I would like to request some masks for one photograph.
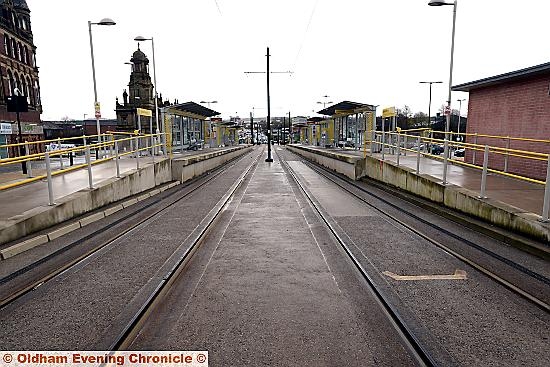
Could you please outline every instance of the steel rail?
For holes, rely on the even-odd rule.
[[[171,198],[178,195],[181,195],[161,208],[135,223],[121,232],[116,234],[92,249],[77,257],[57,268],[33,282],[22,287],[8,296],[0,300],[0,309],[2,309],[36,288],[47,282],[76,265],[117,240],[125,236],[154,217],[160,214],[199,189],[203,187],[224,173],[233,168],[236,163],[248,155],[248,153],[233,159],[234,163],[192,180],[185,186],[163,198],[160,198],[150,204],[153,205]],[[133,212],[128,215],[118,220],[83,238],[79,239],[39,260],[0,279],[0,285],[4,284],[32,270],[41,264],[52,259],[87,240],[91,239],[105,230],[113,227],[139,214],[139,212]],[[180,191],[187,188],[192,188],[182,195]]]
[[[197,227],[189,237],[192,237],[191,243],[164,276],[156,287],[122,330],[113,341],[108,349],[114,353],[119,350],[127,350],[147,321],[150,315],[156,310],[158,305],[162,302],[167,294],[194,254],[203,242],[207,235],[218,219],[220,215],[231,201],[238,189],[245,180],[252,169],[257,166],[260,157],[262,157],[264,149],[263,149],[250,164],[206,217],[207,221],[201,227]],[[184,245],[188,241],[185,239],[178,248]]]
[[[357,184],[348,182],[335,175],[324,168],[305,160],[300,157],[307,165],[315,171],[358,199],[385,216],[394,221],[460,260],[474,268],[493,280],[500,284],[534,304],[543,310],[550,313],[550,305],[544,301],[508,281],[476,262],[462,255],[424,233],[374,205],[334,180],[328,174],[338,178],[342,181],[351,186],[413,218],[458,240],[482,252],[547,285],[550,285],[550,279],[540,274],[534,272],[514,262],[457,235],[434,224],[423,219],[416,215],[405,210],[381,197],[366,190]]]
[[[438,365],[431,355],[421,343],[414,332],[408,326],[404,319],[396,308],[390,302],[350,249],[346,241],[342,238],[324,213],[320,206],[301,182],[294,171],[284,160],[280,160],[310,204],[347,255],[366,282],[369,289],[396,330],[402,338],[406,346],[420,365],[425,366],[436,366]]]

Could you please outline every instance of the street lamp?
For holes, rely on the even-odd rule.
[[[160,130],[159,129],[159,122],[158,103],[157,98],[158,100],[156,73],[155,54],[154,41],[153,37],[149,38],[146,38],[142,36],[138,36],[133,39],[138,42],[147,41],[151,40],[152,46],[153,67],[154,79],[154,88],[155,94],[154,92],[155,98],[154,97],[155,111],[156,133],[158,134]],[[150,133],[153,134],[152,130]]]
[[[459,140],[462,141],[462,138],[460,134],[461,116],[461,108],[462,102],[466,100],[467,99],[457,99],[457,100],[459,103],[459,116],[458,127],[458,131],[459,135],[457,136],[461,139]]]
[[[94,95],[95,100],[94,105],[94,109],[98,110],[95,114],[96,118],[96,125],[98,137],[98,142],[101,143],[101,139],[100,124],[99,120],[100,116],[100,112],[99,111],[97,107],[98,105],[98,101],[96,79],[95,67],[93,46],[92,31],[92,25],[96,25],[111,26],[116,25],[116,22],[109,18],[104,18],[98,22],[94,22],[88,21],[89,35],[91,56],[92,70],[93,75]]]
[[[451,48],[450,67],[449,76],[448,95],[446,117],[445,135],[444,146],[444,159],[443,180],[443,184],[447,184],[447,167],[448,151],[449,132],[450,128],[451,108],[451,92],[452,84],[453,62],[454,53],[455,31],[456,18],[457,0],[450,3],[444,1],[436,0],[430,0],[428,4],[430,6],[436,6],[453,5],[453,14],[452,37]]]
[[[432,92],[432,84],[437,84],[444,83],[441,81],[421,81],[420,84],[429,84],[429,100],[428,119],[428,123],[427,127],[429,128],[430,127],[431,117],[431,110]]]
[[[325,109],[326,105],[327,104],[334,103],[331,101],[327,102],[327,99],[330,97],[327,95],[321,96],[326,99],[324,100],[326,101],[322,102],[318,101],[317,104],[323,104],[323,109]]]
[[[210,108],[210,104],[218,103],[219,102],[215,100],[213,101],[200,101],[199,103],[203,104],[207,104],[208,108]]]

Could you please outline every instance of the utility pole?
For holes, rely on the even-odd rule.
[[[251,142],[253,146],[255,144],[254,137],[254,118],[252,113],[250,113],[250,119],[251,137]]]
[[[267,61],[267,70],[266,74],[267,78],[267,135],[268,141],[267,139],[268,149],[268,156],[266,160],[264,161],[269,162],[273,162],[273,160],[271,156],[271,130],[270,117],[271,119],[270,112],[270,91],[269,78],[270,74],[269,65],[269,58],[270,56],[269,51],[269,47],[267,47],[267,55],[266,53]]]
[[[270,117],[271,119],[270,110],[270,90],[269,83],[270,79],[269,77],[270,73],[285,73],[292,74],[292,71],[280,72],[270,72],[269,63],[269,57],[271,56],[269,52],[269,47],[267,47],[267,52],[266,56],[267,60],[267,72],[245,72],[245,74],[257,74],[266,73],[267,79],[267,126],[268,148],[268,157],[265,162],[273,162],[271,155],[271,126]]]
[[[288,134],[289,140],[289,144],[292,143],[291,138],[291,131],[292,127],[291,116],[290,110],[288,114],[289,130]]]

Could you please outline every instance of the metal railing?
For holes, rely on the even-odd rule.
[[[48,140],[0,145],[0,149],[4,148],[25,146],[27,155],[17,156],[0,159],[0,167],[22,163],[26,165],[28,178],[5,184],[0,186],[0,191],[20,186],[41,180],[46,179],[48,186],[49,205],[54,205],[53,177],[81,169],[87,168],[88,178],[88,188],[93,189],[93,175],[92,166],[109,161],[115,161],[116,177],[120,178],[120,158],[127,156],[135,158],[136,168],[140,169],[140,157],[147,155],[154,161],[156,155],[167,155],[166,142],[166,133],[148,134],[139,134],[116,132],[110,132],[105,134],[84,136],[76,138],[63,138]],[[43,151],[42,146],[48,143],[56,142],[61,146],[61,141],[74,141],[81,138],[84,145],[67,148]],[[64,167],[63,156],[70,156],[72,161],[73,154],[85,155],[85,163]],[[44,160],[46,173],[33,176],[32,169],[33,162]],[[29,154],[32,144],[40,145],[38,153]],[[57,170],[52,167],[52,160],[55,156],[59,158],[59,166]],[[92,161],[90,152],[96,150],[96,159]],[[93,138],[100,138],[98,143],[87,143]],[[128,136],[117,139],[115,135]],[[158,150],[162,147],[162,151]]]
[[[550,202],[550,154],[518,149],[511,149],[508,142],[507,147],[494,146],[487,144],[476,144],[477,137],[481,137],[493,139],[504,139],[509,142],[513,141],[526,141],[538,143],[550,143],[550,140],[507,137],[492,135],[450,133],[454,135],[474,136],[474,142],[460,142],[434,138],[433,136],[439,134],[443,135],[446,133],[425,129],[414,129],[395,132],[369,131],[365,135],[371,139],[365,139],[364,156],[368,154],[365,146],[370,145],[370,154],[381,153],[383,161],[386,154],[396,155],[396,164],[400,166],[400,156],[409,153],[416,154],[416,175],[420,174],[420,165],[421,157],[425,157],[443,161],[443,184],[447,183],[448,163],[480,170],[481,174],[480,198],[487,198],[487,173],[492,173],[534,184],[545,186],[542,214],[542,222],[549,222]],[[546,161],[546,181],[508,172],[508,162],[511,157],[532,162],[537,161]],[[451,152],[458,149],[466,149],[472,152],[472,163],[451,157]],[[504,156],[504,169],[489,168],[489,154]],[[481,165],[476,165],[476,152],[483,153],[483,160]],[[433,153],[435,147],[440,150],[442,145],[442,156]]]

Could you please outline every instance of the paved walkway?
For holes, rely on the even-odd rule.
[[[534,184],[500,175],[489,173],[487,178],[486,195],[487,197],[498,200],[526,211],[541,215],[543,203],[545,186]],[[480,192],[481,188],[481,172],[483,171],[457,165],[451,164],[448,166],[447,179],[448,182],[475,192]],[[443,172],[443,162],[439,160],[422,157],[420,164],[420,174],[427,174],[442,180]],[[408,152],[407,156],[401,155],[399,164],[416,170],[416,156]],[[353,149],[333,149],[329,148],[328,150],[362,157],[364,153]],[[384,160],[395,162],[397,161],[397,155],[385,154]],[[381,154],[375,152],[374,157],[381,159]],[[322,148],[310,146],[311,148],[324,149]],[[367,156],[371,151],[367,150]]]
[[[34,208],[48,204],[48,193],[47,182],[45,179],[24,185],[5,190],[0,191],[0,203],[2,203],[2,209],[0,212],[0,220],[5,220]],[[66,196],[88,187],[88,173],[86,168],[77,170],[53,177],[53,185],[54,199]],[[108,161],[93,166],[92,171],[93,184],[95,185],[101,182],[115,177],[116,173],[115,161]],[[0,173],[0,185],[21,180],[28,178],[19,171],[17,172],[4,172]],[[120,173],[127,172],[136,168],[136,159],[127,156],[120,159]],[[212,148],[196,151],[188,151],[174,155],[175,158],[197,155],[228,148]],[[38,175],[45,173],[45,169],[41,168],[44,162],[37,162],[33,170],[33,174]],[[152,161],[151,157],[140,157],[140,166],[144,166]],[[58,168],[58,161],[56,158],[54,168]],[[164,157],[159,156],[154,158],[158,161]],[[79,164],[83,162],[75,160],[74,164]],[[65,163],[65,167],[69,167],[68,160]]]

